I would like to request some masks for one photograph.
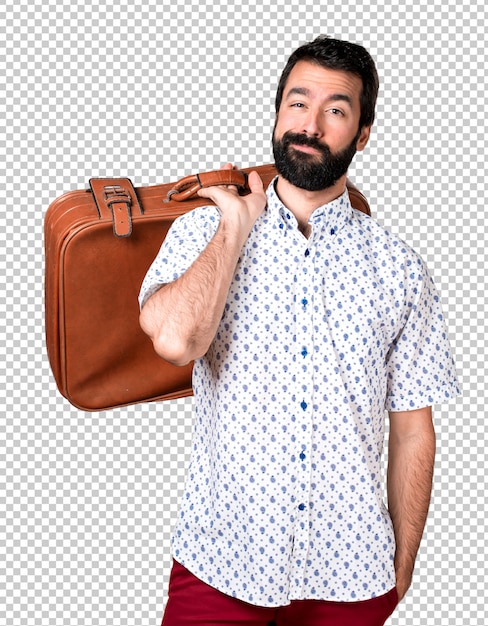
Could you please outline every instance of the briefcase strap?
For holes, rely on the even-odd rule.
[[[246,172],[239,170],[227,170],[218,170],[190,175],[175,183],[173,188],[167,193],[167,200],[183,201],[188,199],[195,195],[199,189],[219,185],[232,185],[237,186],[240,191],[247,189],[247,185],[248,177]]]
[[[132,232],[132,215],[142,215],[143,211],[138,199],[135,189],[129,178],[92,178],[90,181],[90,186],[101,219],[112,219],[114,235],[118,237],[129,237]]]

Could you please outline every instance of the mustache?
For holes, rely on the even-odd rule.
[[[288,131],[283,134],[281,141],[286,148],[290,146],[291,144],[308,146],[326,154],[330,154],[330,149],[328,145],[320,142],[317,138],[309,136],[305,134],[295,133]]]

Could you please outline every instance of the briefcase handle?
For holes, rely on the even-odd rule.
[[[247,172],[240,170],[230,170],[226,169],[190,175],[178,181],[168,193],[166,201],[173,200],[178,202],[187,200],[196,194],[199,189],[218,185],[232,185],[236,186],[241,194],[248,192],[248,176]],[[370,216],[371,212],[367,198],[355,186],[348,178],[346,181],[352,207]],[[269,182],[277,173],[273,165],[266,166],[257,166],[255,170],[264,175],[263,168],[266,175],[261,177]]]
[[[239,170],[232,170],[226,169],[224,170],[218,170],[190,175],[178,181],[171,190],[167,193],[167,200],[184,201],[195,195],[199,189],[209,187],[220,185],[235,185],[241,192],[247,189],[248,176],[246,172]]]

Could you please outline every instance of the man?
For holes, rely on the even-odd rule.
[[[422,260],[406,245],[367,216],[352,209],[345,186],[347,169],[356,151],[366,148],[373,122],[378,80],[373,60],[362,46],[322,37],[292,53],[278,85],[273,147],[278,176],[265,193],[258,174],[249,175],[251,194],[241,198],[235,189],[213,188],[198,192],[218,205],[195,210],[175,222],[141,289],[141,325],[162,357],[180,366],[194,360],[195,432],[188,482],[173,540],[174,562],[163,626],[211,624],[381,626],[408,589],[430,501],[435,442],[430,406],[459,393],[437,294]],[[381,466],[385,409],[390,420],[387,511],[382,499]]]

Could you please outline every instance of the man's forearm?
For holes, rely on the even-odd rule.
[[[140,319],[142,328],[152,339],[156,352],[162,357],[176,365],[183,365],[204,354],[214,337],[223,312],[229,288],[243,242],[243,236],[236,233],[232,226],[222,221],[216,234],[190,268],[177,280],[164,286],[149,298],[143,308]]]
[[[395,566],[399,596],[403,597],[410,584],[416,557],[424,529],[430,503],[435,452],[435,435],[430,416],[430,407],[422,410],[394,414],[395,418],[391,422],[389,446],[388,481],[388,495],[389,509],[393,524],[396,542]],[[415,414],[419,415],[419,421],[415,421]],[[410,427],[410,423],[419,427]]]
[[[250,194],[240,197],[236,188],[211,187],[200,189],[198,195],[212,200],[220,208],[221,220],[216,234],[192,265],[179,279],[163,287],[149,298],[142,309],[140,319],[141,326],[152,340],[156,351],[160,356],[177,365],[184,365],[206,353],[215,335],[221,319],[230,286],[241,250],[256,220],[265,207],[267,200],[260,177],[256,172],[250,172],[248,179]],[[230,162],[223,169],[232,169]]]

